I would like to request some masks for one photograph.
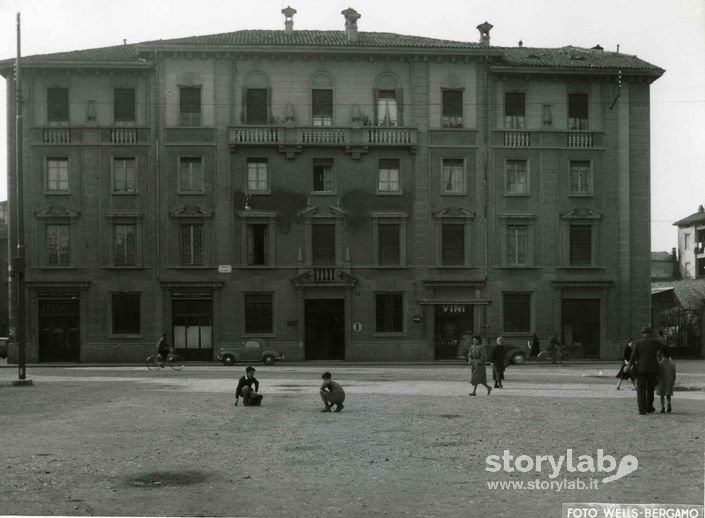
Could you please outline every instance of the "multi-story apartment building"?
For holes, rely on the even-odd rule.
[[[218,347],[251,336],[263,336],[291,359],[428,360],[454,357],[462,331],[524,343],[535,331],[542,339],[558,332],[565,343],[580,344],[586,357],[618,357],[625,339],[650,319],[649,87],[664,71],[633,56],[592,48],[501,48],[490,45],[490,23],[481,24],[479,43],[358,31],[358,12],[343,10],[344,30],[294,31],[294,9],[288,9],[283,30],[248,30],[22,58],[24,130],[18,137],[10,126],[8,148],[23,140],[24,218],[27,248],[27,352],[29,361],[141,360],[164,329],[187,359],[214,359]],[[7,80],[9,121],[15,117],[14,59],[6,59],[0,67]],[[12,151],[9,160],[11,205],[17,174]]]
[[[687,279],[705,278],[705,210],[701,204],[696,212],[676,222],[673,225],[678,227],[678,262],[680,278]]]

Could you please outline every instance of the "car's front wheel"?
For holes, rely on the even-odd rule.
[[[235,362],[235,358],[231,355],[226,355],[224,356],[223,356],[221,362],[222,360],[223,365],[230,366],[234,364]]]
[[[275,362],[275,357],[271,355],[265,355],[263,358],[263,363],[266,365],[273,365]]]
[[[525,354],[521,352],[515,352],[510,358],[510,363],[513,364],[518,365],[523,364],[525,363],[527,359]]]

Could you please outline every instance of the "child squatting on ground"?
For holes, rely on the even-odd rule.
[[[240,378],[236,390],[236,399],[234,405],[238,406],[239,398],[242,397],[244,406],[260,406],[263,395],[258,394],[259,384],[258,380],[254,376],[255,368],[249,365],[246,369],[246,374]],[[251,389],[254,384],[254,391]]]
[[[670,412],[672,411],[671,400],[676,377],[676,364],[672,361],[670,351],[666,349],[660,351],[661,358],[659,362],[659,383],[657,386],[657,392],[660,397],[661,407],[661,413]],[[667,409],[664,405],[667,400]]]
[[[323,382],[320,389],[320,395],[325,407],[320,411],[325,412],[331,412],[331,407],[336,404],[335,412],[340,412],[344,407],[343,403],[345,399],[345,392],[341,386],[332,380],[332,376],[330,372],[325,372],[322,376]]]

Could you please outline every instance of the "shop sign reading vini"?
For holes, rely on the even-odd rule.
[[[445,313],[465,313],[466,311],[466,305],[462,304],[443,304],[442,307],[442,311]]]

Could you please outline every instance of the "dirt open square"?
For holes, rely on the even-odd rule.
[[[529,365],[509,367],[504,389],[495,389],[489,397],[481,386],[476,397],[469,397],[468,372],[464,365],[279,364],[271,367],[256,366],[264,399],[262,407],[233,406],[235,385],[245,366],[187,365],[183,371],[150,372],[142,366],[32,367],[26,372],[32,387],[11,386],[18,373],[12,366],[0,368],[0,515],[203,516],[435,516],[560,517],[563,502],[703,503],[705,363],[681,361],[672,413],[638,416],[634,390],[615,391],[615,364]],[[322,414],[318,390],[322,371],[329,370],[348,392],[344,411]],[[587,456],[597,460],[598,450],[618,461],[628,455],[638,458],[638,468],[609,484],[600,480],[611,474],[585,463]],[[534,462],[539,456],[584,457],[581,472],[564,465],[553,473],[546,463],[538,471]],[[506,454],[523,460],[508,466],[521,469],[488,471],[488,456]],[[565,480],[563,488],[546,487]],[[590,487],[579,489],[577,481]]]

